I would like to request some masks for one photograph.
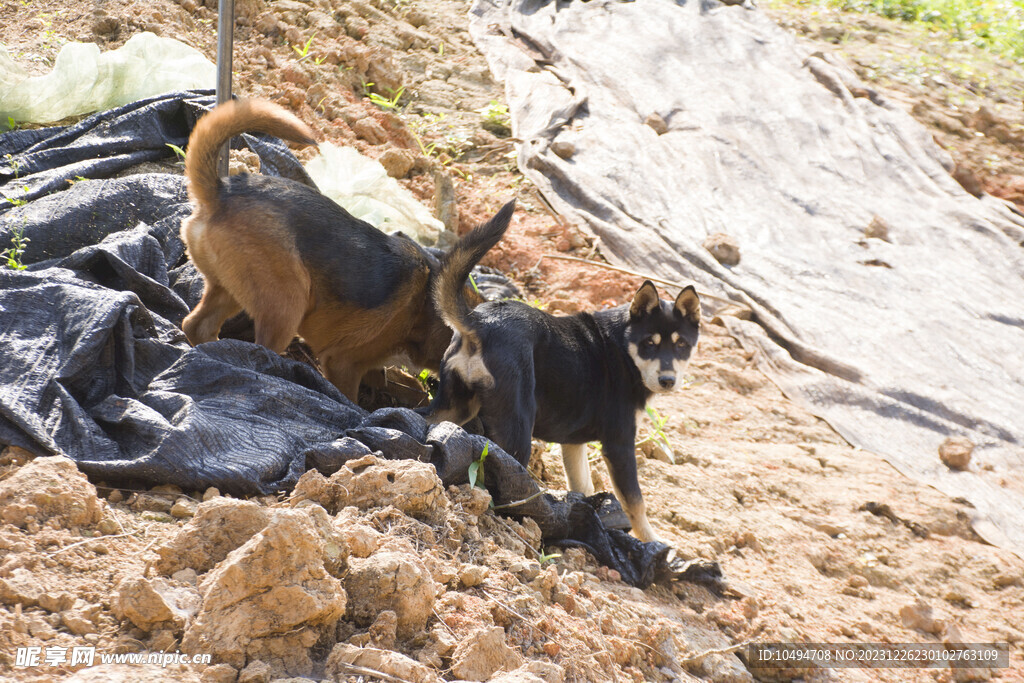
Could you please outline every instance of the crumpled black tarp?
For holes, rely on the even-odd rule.
[[[149,173],[110,177],[139,163],[169,158],[168,142],[183,148],[196,117],[214,103],[210,93],[190,92],[149,99],[90,117],[69,128],[13,132],[0,137],[0,156],[9,154],[0,192],[15,200],[0,207],[0,243],[7,244],[16,229],[31,240],[23,258],[28,270],[0,269],[0,441],[40,454],[66,454],[93,479],[170,484],[193,490],[212,486],[240,496],[289,490],[305,470],[315,467],[328,474],[352,458],[379,451],[387,458],[412,458],[433,463],[445,485],[467,482],[467,469],[488,442],[449,423],[431,426],[411,410],[392,408],[369,413],[352,404],[311,366],[280,356],[254,344],[230,338],[190,348],[179,324],[201,295],[202,279],[187,260],[178,233],[181,220],[190,213],[182,175]],[[608,498],[542,495],[521,464],[491,444],[483,473],[496,506],[531,499],[515,508],[516,514],[534,517],[548,542],[582,545],[634,585],[647,586],[658,577],[678,576],[683,568],[670,562],[668,545],[642,542],[620,531],[605,529],[597,510]],[[246,144],[261,157],[264,171],[309,182],[300,165],[281,142],[259,136],[244,136]],[[699,580],[714,584],[721,578],[714,566],[696,568]]]

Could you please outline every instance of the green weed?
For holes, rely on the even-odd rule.
[[[314,33],[303,45],[301,48],[297,46],[292,46],[292,48],[299,56],[299,60],[300,62],[310,56],[309,55],[310,49],[317,33]]]
[[[947,36],[951,42],[969,43],[1024,64],[1024,0],[796,0],[795,4],[802,6],[822,6],[848,12],[869,13],[904,22],[929,24],[934,30]],[[780,4],[786,4],[791,0],[781,0]]]
[[[396,90],[391,91],[392,97],[388,98],[374,92],[368,93],[368,97],[372,103],[384,109],[393,110],[398,107],[398,103],[405,89],[404,85]]]
[[[24,232],[23,228],[16,228],[13,232],[11,239],[12,247],[11,247],[0,252],[0,258],[6,259],[6,266],[11,269],[16,270],[24,270],[28,267],[22,263],[22,256],[25,250],[25,246],[30,240],[24,236]]]
[[[478,481],[480,482],[480,488],[485,488],[483,484],[484,476],[484,463],[489,451],[489,444],[486,443],[479,458],[469,465],[467,473],[469,482],[471,486],[476,486]]]
[[[653,407],[647,406],[645,410],[653,425],[652,431],[643,439],[636,443],[640,444],[649,441],[660,440],[670,451],[672,446],[664,429],[669,419],[660,415]]]
[[[432,389],[430,370],[424,369],[416,376],[419,382],[431,401],[433,400],[434,396]]]
[[[561,553],[548,553],[541,551],[538,556],[538,560],[541,566],[553,561],[558,558],[561,557]]]
[[[184,163],[186,156],[186,152],[180,147],[171,143],[165,143],[174,153],[179,160],[180,163]]]
[[[508,137],[511,133],[509,110],[507,106],[496,101],[492,100],[487,106],[477,110],[483,119],[482,126],[484,129],[500,137]]]

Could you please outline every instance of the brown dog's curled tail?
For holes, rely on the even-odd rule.
[[[217,162],[220,148],[232,138],[246,132],[259,132],[269,134],[298,144],[311,145],[317,144],[311,129],[294,115],[282,107],[269,101],[254,100],[232,100],[217,106],[199,119],[190,136],[187,148],[185,167],[190,199],[197,209],[214,211],[220,202],[220,181],[217,170]]]
[[[463,294],[465,283],[472,269],[486,253],[501,240],[509,225],[515,206],[514,199],[502,207],[496,215],[484,224],[478,226],[459,240],[444,257],[434,284],[434,298],[439,312],[446,325],[463,336],[470,345],[476,345],[476,336],[468,325],[468,316],[471,310]]]

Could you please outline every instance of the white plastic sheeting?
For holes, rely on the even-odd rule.
[[[400,230],[419,242],[429,245],[436,244],[444,226],[428,209],[386,172],[385,168],[377,161],[364,156],[354,149],[323,142],[319,147],[320,154],[306,163],[305,169],[322,193],[342,206],[353,215],[386,232]]]
[[[73,116],[112,108],[170,91],[211,88],[216,85],[216,66],[195,49],[176,40],[145,32],[132,36],[121,48],[103,53],[94,43],[68,43],[61,48],[50,73],[31,77],[13,61],[7,51],[0,47],[0,119],[5,125],[9,116],[16,122],[49,123]]]
[[[1003,202],[969,196],[949,175],[950,159],[910,117],[862,85],[840,62],[808,53],[760,12],[706,0],[577,1],[479,0],[471,11],[471,30],[497,77],[504,80],[515,135],[523,140],[518,164],[558,211],[581,222],[601,239],[604,253],[615,262],[669,279],[696,281],[705,290],[747,305],[754,321],[726,318],[727,325],[786,394],[823,418],[853,444],[883,455],[902,473],[973,503],[974,527],[988,541],[1024,554],[1024,220]],[[939,462],[938,447],[948,435],[965,435],[978,446],[969,472],[953,472]],[[721,266],[701,245],[714,232],[728,232],[741,244],[742,261],[734,267]],[[876,216],[889,226],[888,239],[864,235]]]

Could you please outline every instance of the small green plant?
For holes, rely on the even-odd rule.
[[[485,444],[483,449],[479,458],[469,465],[467,473],[469,482],[471,486],[476,486],[478,481],[480,482],[480,488],[485,488],[483,484],[484,476],[484,462],[488,454],[489,448],[489,444]]]
[[[393,110],[398,107],[398,103],[405,89],[403,86],[395,90],[388,89],[392,95],[391,99],[374,92],[368,93],[368,97],[372,103],[384,109]]]
[[[427,394],[429,399],[433,400],[434,396],[431,381],[431,374],[429,370],[423,369],[417,376],[419,383]]]
[[[309,57],[310,48],[316,36],[315,32],[302,46],[301,48],[297,46],[292,46],[292,48],[300,57],[299,62]]]
[[[25,246],[30,240],[24,236],[24,228],[18,228],[13,231],[11,239],[12,247],[11,247],[0,252],[0,258],[6,259],[6,266],[11,269],[16,270],[24,270],[28,267],[22,263],[22,256],[25,251]]]
[[[11,154],[9,153],[4,155],[4,158],[7,162],[11,170],[13,171],[15,179],[18,179],[20,171],[20,161]]]
[[[170,143],[165,143],[167,147],[169,147],[179,160],[180,163],[184,163],[186,158],[186,152],[180,147],[174,144]]]
[[[28,200],[23,198],[17,198],[5,197],[4,200],[16,207],[22,206],[28,203]],[[27,194],[29,192],[29,188],[27,186],[23,186],[22,189],[23,194]]]
[[[18,128],[17,121],[12,117],[8,115],[6,123],[7,127],[5,132],[14,130]]]
[[[774,4],[794,4],[798,6],[825,6],[846,12],[869,13],[909,23],[927,24],[932,32],[938,35],[944,34],[950,42],[968,43],[1020,62],[1024,61],[1024,0],[795,0],[774,0]]]
[[[548,304],[536,298],[531,301],[524,300],[524,303],[532,307],[543,311],[548,308]]]
[[[664,430],[669,418],[660,415],[653,407],[647,406],[645,410],[653,425],[653,431],[637,444],[657,440],[661,441],[667,448],[671,450],[671,445],[667,435]]]
[[[476,111],[483,117],[482,127],[486,130],[500,137],[508,137],[511,133],[509,111],[508,106],[493,100],[486,106]]]
[[[538,555],[538,560],[542,567],[543,566],[550,562],[552,562],[558,558],[561,557],[561,553],[547,553],[542,550]]]

